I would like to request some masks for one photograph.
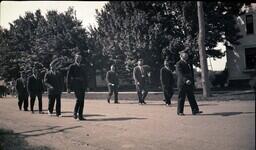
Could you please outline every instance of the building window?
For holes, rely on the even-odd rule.
[[[255,69],[256,65],[256,47],[252,47],[254,48],[245,48],[245,55],[246,69]]]
[[[253,18],[253,15],[246,15],[246,26],[247,34],[253,34],[254,32]]]

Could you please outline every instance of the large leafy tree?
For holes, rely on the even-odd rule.
[[[105,9],[100,12],[97,12],[97,19],[99,27],[98,26],[97,32],[103,49],[103,53],[109,58],[109,62],[117,64],[119,72],[122,78],[126,79],[130,79],[131,75],[132,69],[136,64],[138,58],[143,58],[146,64],[150,65],[155,70],[160,64],[161,58],[161,50],[165,44],[169,43],[162,37],[166,36],[161,33],[161,23],[156,23],[148,18],[154,17],[153,14],[157,13],[158,9],[152,9],[153,12],[150,11],[152,7],[150,2],[134,2],[132,1],[128,2],[122,1],[124,2],[111,2],[105,5]]]
[[[11,80],[11,78],[17,76],[18,74],[16,70],[17,70],[16,68],[18,67],[16,62],[11,58],[16,57],[16,53],[12,51],[11,52],[7,42],[8,32],[7,30],[0,27],[0,57],[0,67],[1,65],[0,72],[0,77],[4,78],[2,79],[7,79]],[[8,56],[7,54],[8,52]]]
[[[82,22],[78,20],[75,15],[75,12],[73,8],[69,8],[66,12],[62,13],[58,13],[57,11],[48,11],[45,18],[40,18],[39,25],[35,32],[37,37],[37,38],[33,46],[33,51],[37,52],[37,56],[41,56],[37,60],[43,60],[43,63],[46,67],[49,63],[50,58],[64,56],[71,58],[74,53],[81,52],[85,56],[88,48],[87,45],[87,32],[82,26]]]
[[[151,1],[143,1],[139,2],[129,1],[123,1],[121,2],[110,2],[106,4],[103,10],[97,12],[97,20],[99,27],[94,31],[99,35],[97,39],[101,45],[104,54],[109,58],[110,62],[118,62],[122,77],[127,79],[127,77],[131,78],[131,68],[135,66],[138,58],[144,58],[145,62],[153,68],[153,74],[155,74],[155,81],[158,82],[159,69],[163,62],[163,59],[167,58],[172,60],[173,64],[179,60],[178,51],[188,48],[191,57],[190,62],[199,67],[199,58],[197,41],[198,35],[198,26],[196,2],[190,1],[163,1],[159,2]],[[243,3],[221,2],[207,2],[204,9],[205,11],[206,35],[206,51],[208,57],[216,57],[221,58],[224,54],[219,50],[212,49],[217,45],[218,42],[224,42],[225,45],[231,48],[233,44],[238,44],[238,39],[240,38],[239,31],[235,25],[236,22],[235,17],[241,14],[241,8],[244,4]]]
[[[10,23],[10,30],[1,30],[1,69],[2,67],[0,74],[4,77],[9,79],[12,78],[17,78],[19,70],[31,70],[31,67],[36,63],[42,64],[42,67],[48,68],[51,61],[57,57],[65,57],[65,64],[68,65],[73,61],[73,53],[81,52],[84,57],[88,56],[87,51],[88,33],[82,26],[82,22],[77,19],[75,15],[75,10],[70,7],[66,12],[60,13],[56,11],[48,11],[45,17],[42,15],[40,10],[38,10],[34,13],[30,12],[26,12],[24,17],[21,16],[12,23]],[[87,61],[82,63],[88,63]]]

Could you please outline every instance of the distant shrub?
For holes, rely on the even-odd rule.
[[[213,71],[209,73],[209,79],[213,87],[218,87],[216,86],[224,87],[228,80],[228,69],[224,69],[223,71],[214,71],[213,73]]]

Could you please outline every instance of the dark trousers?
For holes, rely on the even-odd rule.
[[[145,84],[136,84],[136,86],[137,94],[139,99],[139,103],[145,102],[144,101],[148,93],[148,90]]]
[[[26,94],[18,94],[18,104],[20,111],[22,108],[22,103],[23,105],[24,110],[28,110],[28,95]]]
[[[185,99],[187,95],[188,101],[189,101],[192,112],[196,112],[200,110],[199,109],[197,103],[195,99],[193,88],[192,86],[188,86],[186,85],[184,86],[180,88],[179,87],[178,96],[178,102],[177,113],[183,113],[185,100]]]
[[[53,113],[54,105],[56,100],[56,115],[61,115],[61,94],[51,94],[53,95],[48,95],[49,102],[48,105],[48,111],[51,113]]]
[[[79,118],[83,117],[84,100],[85,96],[85,92],[83,91],[75,91],[74,94],[75,92],[76,102],[74,110],[74,115],[77,115],[77,113],[79,114]]]
[[[36,94],[31,94],[30,97],[30,103],[31,111],[34,111],[33,107],[34,109],[34,105],[36,97],[38,98],[39,112],[42,112],[42,94],[40,93]]]
[[[163,88],[163,91],[166,104],[171,104],[171,99],[173,95],[173,93],[174,93],[172,88]]]
[[[108,98],[106,99],[110,100],[112,95],[113,95],[114,92],[114,98],[115,102],[118,102],[118,90],[116,86],[108,85],[108,90],[109,94],[108,92]]]

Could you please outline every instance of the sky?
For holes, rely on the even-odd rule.
[[[97,26],[96,20],[95,17],[96,13],[95,10],[97,9],[99,10],[103,8],[103,6],[108,2],[106,1],[2,1],[0,4],[0,25],[4,28],[10,29],[9,28],[9,23],[12,22],[20,16],[24,16],[26,11],[29,11],[34,13],[37,9],[40,9],[43,15],[49,10],[57,10],[58,12],[62,12],[67,11],[68,7],[72,6],[76,11],[76,15],[78,19],[82,21],[83,26],[86,28],[90,25]],[[217,70],[215,71],[223,70],[225,66],[226,62],[226,56],[221,59],[212,60],[214,59],[208,59],[208,69],[211,70]],[[222,44],[218,44],[218,48],[225,50],[223,45]]]
[[[34,12],[38,9],[40,9],[42,13],[43,14],[44,14],[49,10],[57,10],[58,12],[62,12],[67,11],[68,7],[73,6],[76,11],[76,15],[78,19],[83,21],[82,22],[84,27],[88,27],[89,25],[90,24],[95,26],[97,24],[95,20],[95,14],[96,16],[95,9],[96,9],[100,10],[104,5],[108,1],[2,1],[1,4],[1,26],[5,28],[9,29],[9,22],[12,22],[20,16],[24,16],[26,11]]]

